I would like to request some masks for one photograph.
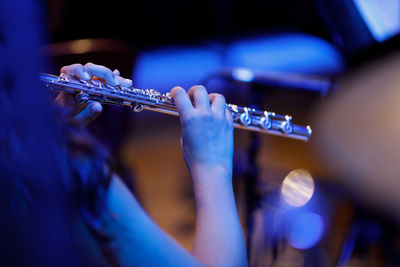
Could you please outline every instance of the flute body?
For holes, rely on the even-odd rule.
[[[39,79],[47,87],[52,90],[71,93],[76,95],[78,102],[83,103],[92,101],[96,101],[101,103],[122,106],[126,106],[137,112],[143,111],[143,109],[179,116],[177,109],[169,93],[163,94],[153,89],[141,89],[118,86],[116,87],[106,84],[102,78],[93,78],[89,81],[80,80],[65,74],[58,76],[47,74],[39,74]],[[267,111],[263,111],[231,104],[227,104],[227,109],[231,112],[233,119],[235,128],[253,131],[275,135],[306,141],[310,139],[312,131],[310,126],[301,126],[292,123],[292,117],[287,115],[280,115]]]

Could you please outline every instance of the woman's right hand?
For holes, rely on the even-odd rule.
[[[83,66],[82,64],[74,64],[62,67],[60,73],[67,74],[78,79],[88,81],[94,76],[102,78],[109,84],[113,86],[120,85],[126,87],[131,87],[133,82],[129,79],[121,78],[118,70],[112,71],[106,67],[98,65],[92,63],[88,63]],[[99,116],[102,110],[101,104],[97,102],[93,102],[88,104],[78,104],[74,96],[64,92],[60,92],[55,101],[68,108],[70,108],[75,120],[79,123],[85,125],[89,123],[95,119]]]
[[[182,87],[176,87],[171,90],[172,97],[179,112],[182,129],[182,147],[184,158],[194,180],[203,179],[197,177],[210,177],[209,173],[220,174],[225,177],[231,178],[232,170],[233,146],[233,122],[231,113],[226,108],[225,98],[219,94],[208,94],[204,86],[193,86],[187,93]]]
[[[196,214],[196,231],[192,249],[194,256],[207,266],[248,266],[244,239],[237,211],[233,189],[232,180],[233,142],[233,124],[232,115],[226,108],[225,98],[219,94],[208,94],[204,86],[194,86],[187,93],[180,87],[173,88],[171,94],[179,112],[182,129],[182,147],[184,158],[189,169],[193,180]]]

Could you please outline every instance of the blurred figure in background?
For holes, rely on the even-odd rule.
[[[50,108],[45,100],[45,93],[35,89],[35,73],[41,68],[31,62],[38,62],[33,49],[27,49],[35,34],[23,25],[34,25],[35,20],[24,13],[19,24],[11,21],[16,11],[33,10],[27,1],[21,1],[30,8],[4,3],[1,25],[19,25],[15,30],[4,26],[2,34],[0,86],[0,116],[2,127],[0,134],[2,147],[0,161],[2,173],[1,186],[2,207],[6,218],[0,226],[4,229],[3,258],[17,264],[58,265],[62,262],[69,266],[79,264],[130,264],[135,263],[184,265],[204,263],[217,264],[245,264],[245,255],[230,183],[231,166],[227,162],[231,156],[231,137],[229,117],[223,118],[223,127],[216,132],[208,132],[218,124],[213,120],[222,118],[223,102],[220,96],[208,96],[202,87],[191,88],[188,98],[179,87],[173,91],[181,110],[183,131],[183,151],[194,180],[198,215],[198,229],[193,257],[162,232],[147,216],[118,177],[114,175],[109,152],[81,126],[98,116],[102,108],[97,102],[83,108],[75,105],[74,99],[67,95],[60,95],[58,100],[65,108]],[[337,177],[342,177],[344,188],[358,195],[385,217],[398,219],[397,178],[398,172],[396,160],[398,156],[396,114],[398,103],[396,66],[399,57],[391,55],[386,62],[376,63],[342,82],[340,92],[325,102],[315,123],[314,137],[319,141],[319,152]],[[350,231],[339,260],[340,265],[349,262],[354,248],[353,237],[361,233],[368,237],[359,239],[363,248],[378,237],[392,249],[382,257],[396,262],[396,240],[385,235],[379,235],[379,227],[360,227]],[[104,76],[110,83],[132,83],[120,77],[118,71],[112,72],[104,67],[89,64],[66,66],[62,71],[83,79],[96,75]],[[297,63],[299,43],[289,36],[287,40],[294,52],[285,65],[282,57],[276,57],[275,66],[303,71],[307,65]],[[334,54],[325,61],[328,65],[333,62],[335,73],[343,68],[340,56],[334,49]],[[311,62],[311,71],[321,71],[322,58],[305,56],[303,62]],[[282,52],[282,38],[277,38],[271,54],[288,55]],[[243,51],[244,59],[250,54],[259,60],[260,53],[251,49]],[[214,170],[209,164],[211,160],[219,166],[213,174],[204,173],[203,169]],[[222,226],[214,220],[209,228],[210,218],[218,218],[230,223]],[[183,26],[178,15],[168,22]],[[199,178],[216,174],[222,179],[211,180]],[[195,101],[199,105],[192,110],[187,100]],[[317,47],[308,51],[319,51],[323,56],[329,55]],[[206,158],[210,151],[219,156]],[[292,256],[287,262],[299,264]],[[259,46],[263,52],[269,41]],[[381,220],[369,214],[368,220]],[[205,144],[213,148],[204,153]],[[356,50],[359,46],[351,45],[347,49]],[[348,6],[354,1],[340,1]],[[396,229],[396,224],[384,223]],[[21,257],[21,251],[26,252],[26,258]],[[173,38],[167,30],[163,34]],[[27,109],[31,117],[26,121]],[[237,50],[232,50],[233,55],[238,56]],[[265,62],[272,64],[267,55]],[[205,131],[214,136],[204,136]],[[310,48],[308,41],[303,47]],[[148,30],[146,34],[157,35]],[[368,254],[378,251],[371,249]],[[331,1],[335,6],[339,1]],[[244,63],[239,60],[238,67]]]
[[[35,52],[40,38],[37,12],[39,8],[36,2],[26,0],[17,2],[4,1],[0,3],[2,32],[0,50],[2,57],[0,72],[0,118],[1,124],[0,137],[1,199],[2,221],[1,260],[3,264],[39,266],[106,266],[110,265],[121,266],[143,265],[158,266],[199,266],[203,264],[218,266],[247,266],[244,241],[236,209],[232,187],[233,128],[232,119],[226,111],[224,98],[220,95],[209,95],[203,86],[192,87],[188,94],[182,88],[176,87],[171,92],[179,111],[182,124],[182,147],[185,159],[193,178],[197,207],[197,231],[192,255],[184,249],[157,226],[142,208],[118,176],[114,173],[107,150],[81,126],[92,119],[102,110],[96,102],[78,111],[77,117],[75,108],[51,106],[47,92],[39,86],[36,75],[41,66]],[[83,79],[87,79],[94,75],[105,78],[108,83],[130,82],[121,78],[114,79],[117,74],[102,66],[89,64],[84,67],[80,65],[68,66],[62,70]],[[68,104],[68,96],[60,96],[58,100],[63,104]]]

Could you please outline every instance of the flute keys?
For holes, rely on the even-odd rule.
[[[122,104],[123,106],[132,107],[132,106],[131,102],[127,101],[122,101]]]
[[[139,103],[133,103],[132,110],[135,112],[141,112],[144,108],[143,104]]]
[[[64,92],[75,93],[78,103],[87,103],[90,101],[97,101],[101,103],[114,105],[131,107],[132,111],[139,112],[145,109],[175,115],[179,115],[170,93],[163,94],[156,90],[152,89],[143,90],[132,87],[117,87],[102,83],[102,79],[92,79],[89,81],[78,80],[65,74],[58,76],[46,74],[40,74],[39,78],[49,89]],[[231,104],[226,104],[226,110],[231,113],[235,127],[247,130],[283,136],[305,141],[310,139],[312,131],[310,126],[303,127],[292,123],[292,119],[289,115],[284,116],[276,114],[272,112],[263,111],[252,108],[243,107]]]
[[[149,95],[150,99],[156,102],[157,103],[161,102],[159,101],[164,101],[163,98],[162,94],[158,91],[154,89],[150,89],[149,91]]]
[[[65,73],[61,73],[58,79],[63,82],[68,82],[69,80],[68,74],[67,76]]]
[[[280,128],[284,133],[289,134],[293,132],[293,126],[292,121],[291,123],[292,117],[287,115],[285,117],[285,121],[283,121]]]
[[[149,92],[150,95],[155,96],[159,96],[162,94],[160,92],[154,89],[150,89]]]
[[[96,76],[92,76],[90,80],[89,79],[89,83],[101,89],[101,88],[106,86],[107,84],[106,80],[104,78]]]
[[[244,114],[243,112],[240,116],[240,120],[241,124],[245,126],[249,126],[252,122],[251,115],[250,117],[249,111],[247,107],[244,108]]]
[[[308,135],[311,136],[312,132],[311,126],[307,125],[306,127]]]
[[[76,95],[76,100],[77,98],[78,103],[82,104],[87,102],[89,99],[89,95],[87,93],[81,92]]]
[[[269,129],[272,127],[272,123],[270,117],[269,119],[269,114],[266,110],[264,113],[264,117],[262,117],[259,124],[261,128],[268,130]]]

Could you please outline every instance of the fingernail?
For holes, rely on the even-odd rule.
[[[86,72],[83,73],[85,74],[83,74],[85,79],[89,80],[90,79],[90,75]]]
[[[183,90],[184,92],[184,89],[180,86],[176,86],[172,88],[170,92],[171,92],[172,95],[175,95],[176,93],[176,91],[180,91]]]
[[[132,80],[129,79],[125,79],[125,83],[129,85],[130,86],[134,85],[133,84]]]
[[[102,107],[100,103],[96,102],[95,102],[91,105],[90,109],[93,114],[96,114],[101,112],[102,111]]]
[[[171,91],[175,89],[176,90],[181,89],[185,90],[180,86],[176,86],[172,88]]]

